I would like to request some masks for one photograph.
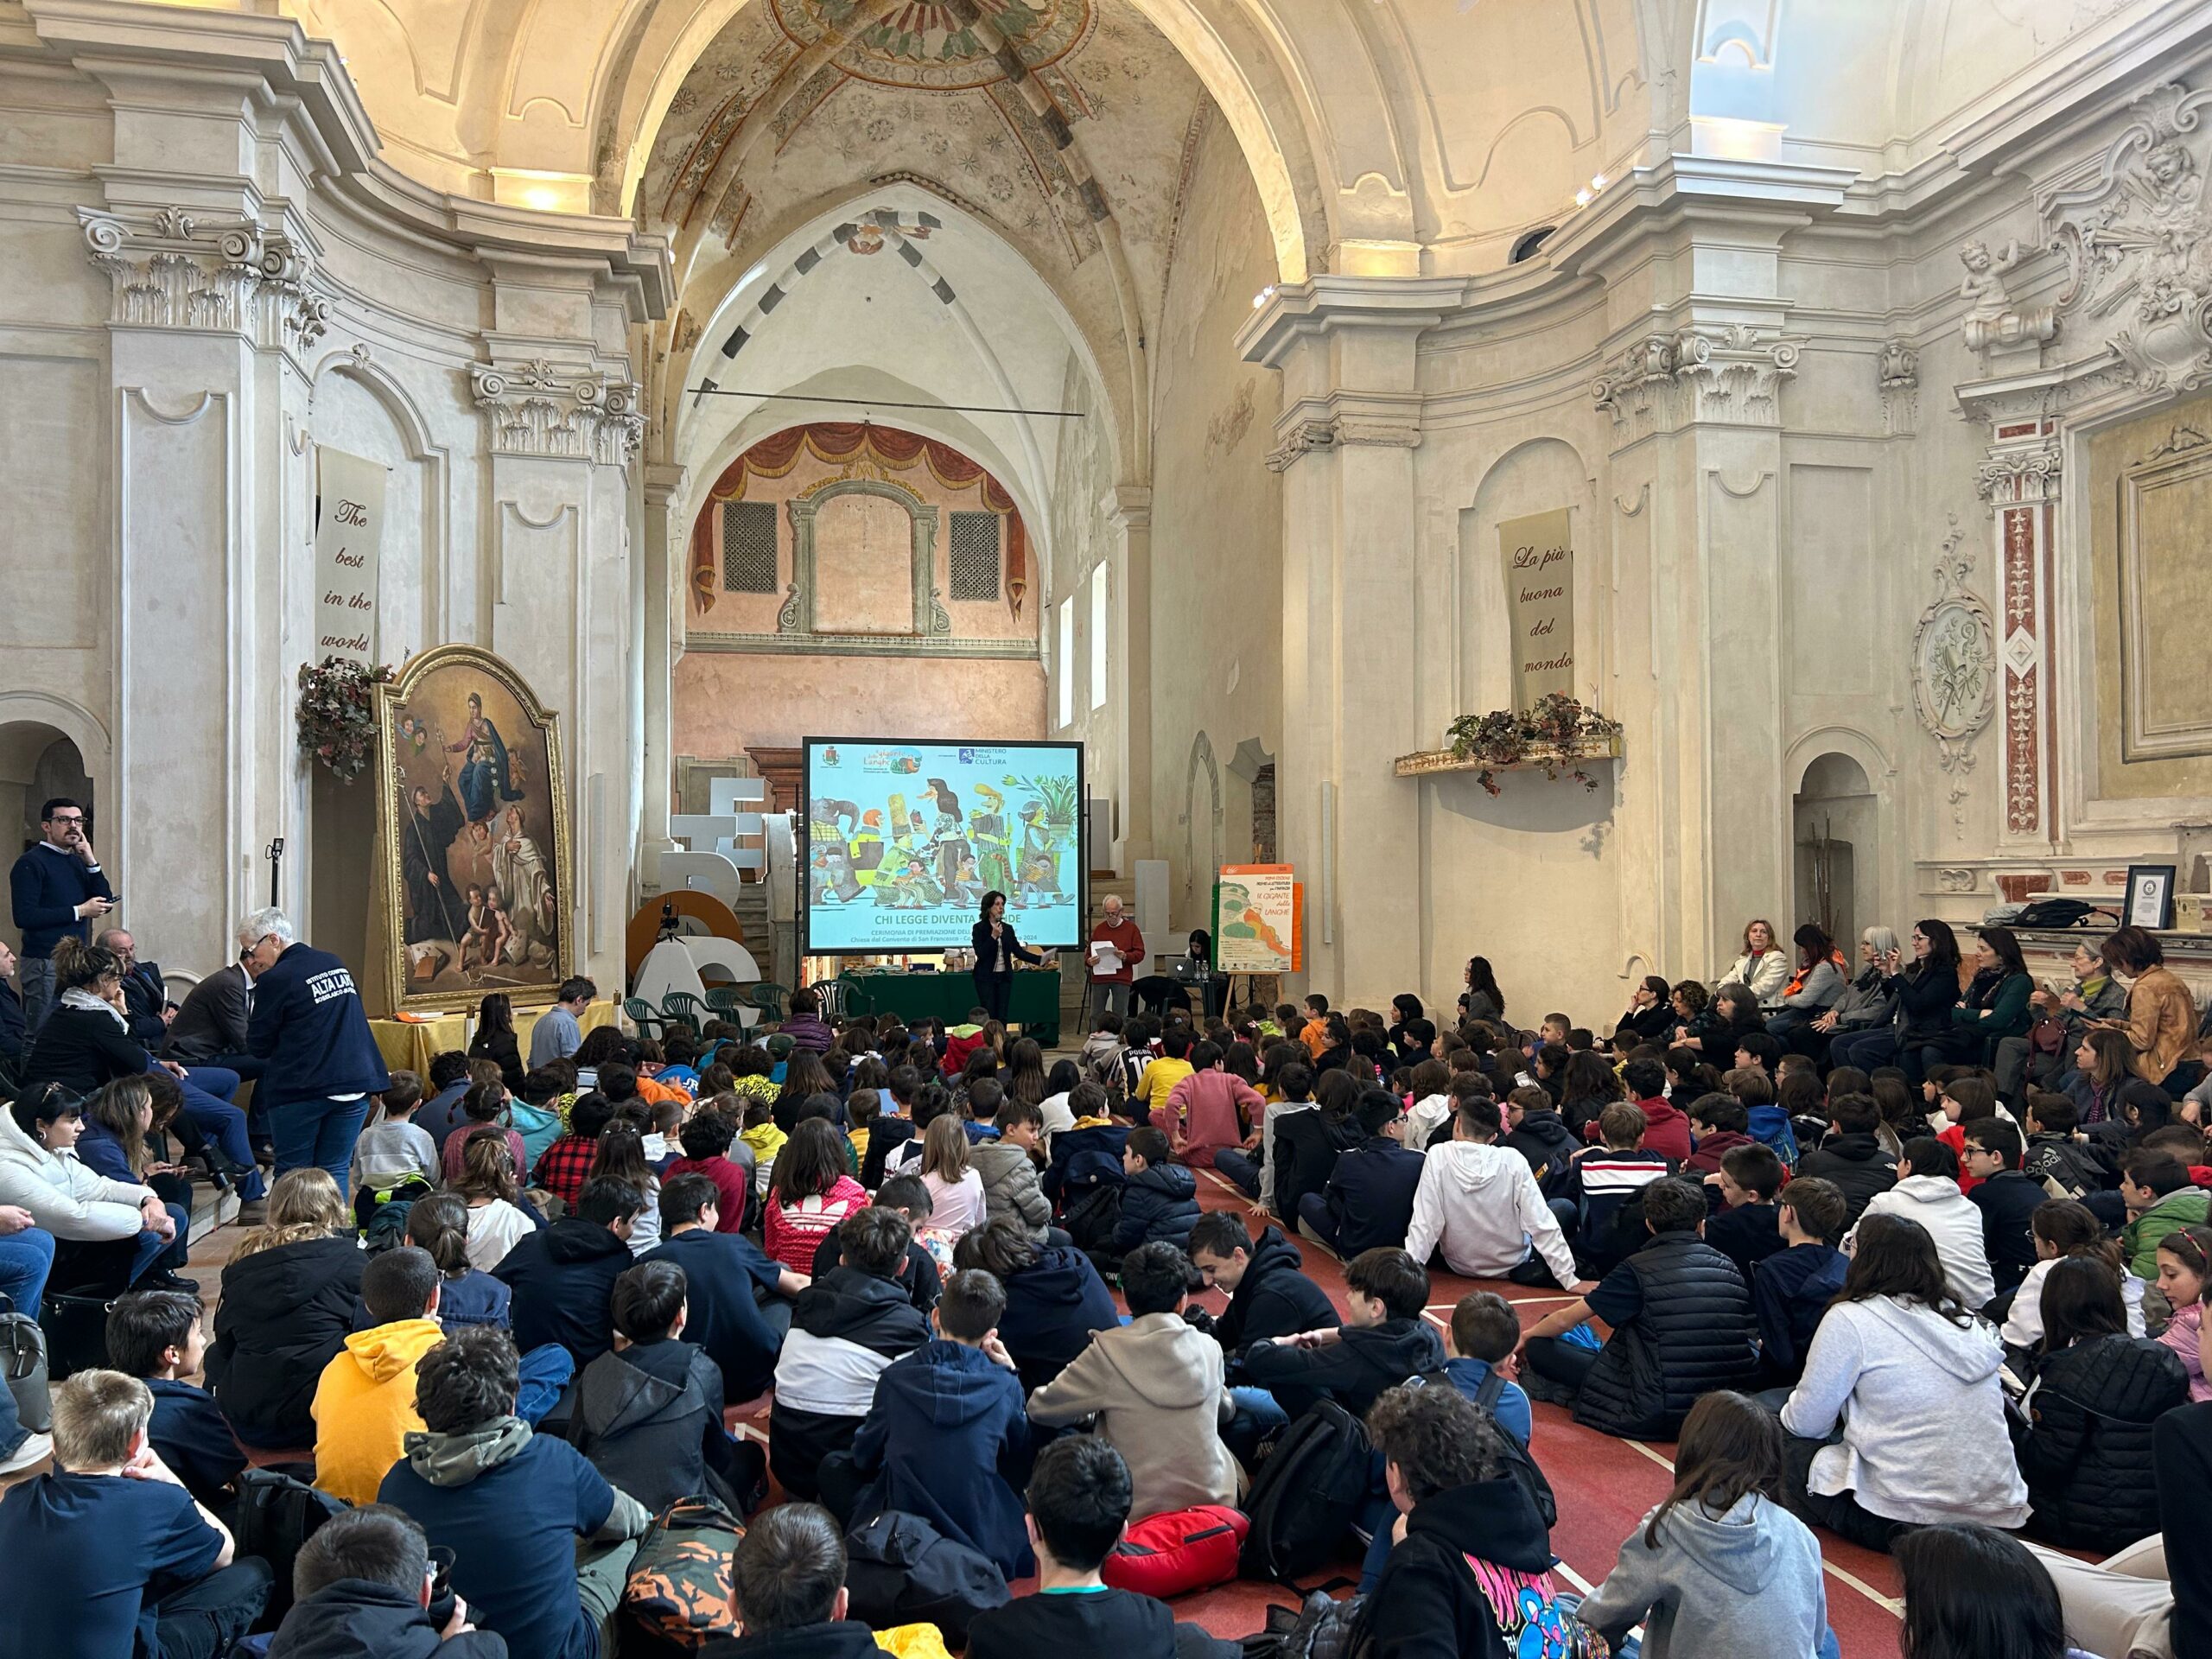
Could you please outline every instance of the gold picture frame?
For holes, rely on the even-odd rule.
[[[514,668],[474,645],[448,644],[416,656],[378,690],[380,919],[390,1011],[472,1010],[484,995],[505,991],[519,1004],[551,1001],[556,987],[573,972],[573,872],[567,795],[556,710],[546,709]]]

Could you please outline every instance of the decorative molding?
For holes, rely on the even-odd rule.
[[[2136,388],[2147,391],[2190,391],[2212,381],[2212,265],[2203,258],[2207,137],[2202,136],[2204,107],[2212,102],[2212,91],[2193,92],[2179,82],[2164,82],[2131,102],[2135,118],[2098,159],[2040,197],[2037,206],[2051,248],[2067,262],[2067,280],[2054,308],[2078,315],[2083,328],[2102,333]]]
[[[633,382],[612,378],[593,369],[556,365],[542,358],[512,365],[480,363],[470,365],[472,401],[485,413],[493,454],[525,457],[580,460],[625,467],[637,455],[646,423],[640,406],[641,389]]]
[[[2212,719],[2190,711],[2187,701],[2159,709],[2150,699],[2152,674],[2188,677],[2199,673],[2183,653],[2176,653],[2172,635],[2159,642],[2152,632],[2154,620],[2173,626],[2175,594],[2168,588],[2162,607],[2152,582],[2152,562],[2196,569],[2204,556],[2202,547],[2186,537],[2180,546],[2146,547],[2144,529],[2148,499],[2164,490],[2183,489],[2195,497],[2212,478],[2212,442],[2191,427],[2176,424],[2163,442],[2123,470],[2118,480],[2119,653],[2120,718],[2120,747],[2122,763],[2197,757],[2212,753]]]
[[[1995,629],[1989,605],[1965,585],[1976,563],[1955,514],[1933,569],[1936,593],[1921,613],[1913,638],[1912,680],[1916,713],[1924,729],[1938,741],[1940,769],[1952,780],[1947,794],[1957,836],[1965,835],[1965,804],[1971,791],[1967,780],[1975,764],[1974,742],[1993,718],[2000,671],[1995,647]]]
[[[1419,397],[1338,392],[1325,397],[1303,397],[1285,409],[1275,423],[1276,446],[1264,459],[1268,470],[1281,473],[1310,454],[1353,446],[1418,448],[1423,438]]]
[[[1961,245],[1959,257],[1967,271],[1959,293],[1968,307],[1961,328],[1963,344],[1988,367],[1994,361],[2023,355],[2039,364],[2041,347],[2056,338],[2059,328],[2056,308],[2051,305],[2023,306],[2012,298],[2004,279],[2026,259],[2017,241],[2008,244],[2001,253],[1993,256],[1984,241],[1973,238]]]
[[[1910,435],[1916,430],[1919,378],[1919,353],[1903,339],[1892,338],[1884,343],[1878,364],[1878,382],[1882,401],[1886,434],[1891,436]]]
[[[1793,337],[1768,337],[1757,325],[1738,323],[1647,335],[1622,352],[1593,381],[1590,391],[1596,408],[1611,416],[1628,443],[1698,423],[1760,427],[1778,426],[1780,388],[1796,374],[1803,342]]]
[[[868,495],[889,500],[908,513],[911,535],[910,588],[912,610],[912,637],[925,639],[950,632],[950,619],[936,603],[934,550],[940,508],[921,500],[915,490],[894,480],[841,476],[829,480],[785,503],[792,532],[792,582],[788,600],[779,615],[777,637],[806,639],[852,638],[844,634],[817,634],[815,626],[817,517],[823,505],[844,495]]]
[[[1976,891],[1980,885],[1978,872],[1971,868],[1957,867],[1939,867],[1934,872],[1937,890],[1945,893],[1969,893]]]
[[[111,323],[121,326],[211,329],[251,334],[261,349],[301,349],[313,344],[327,332],[330,302],[310,282],[311,261],[306,248],[282,232],[269,231],[251,220],[199,218],[181,207],[168,207],[147,214],[80,207],[78,213],[91,263],[112,278]]]
[[[1042,658],[1039,642],[1033,639],[964,639],[940,633],[929,636],[777,633],[707,633],[694,630],[686,636],[685,650],[715,653],[835,657],[908,658],[1037,661]]]

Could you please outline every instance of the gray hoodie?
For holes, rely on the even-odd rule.
[[[2004,1353],[1995,1329],[1977,1318],[1963,1327],[1923,1304],[1891,1296],[1834,1305],[1825,1315],[1811,1344],[1805,1372],[1781,1414],[1789,1434],[1824,1440],[1843,1418],[1842,1442],[1823,1447],[1813,1462],[1808,1489],[1821,1497],[1852,1492],[1861,1507],[1886,1519],[1916,1524],[1970,1520],[2007,1529],[2022,1526],[2028,1516],[2027,1493],[2006,1430],[1999,1374]]]
[[[1750,1493],[1717,1517],[1694,1501],[1676,1505],[1660,1526],[1656,1548],[1645,1543],[1649,1513],[1623,1545],[1617,1567],[1580,1607],[1578,1618],[1619,1646],[1633,1624],[1644,1623],[1644,1659],[1697,1659],[1726,1654],[1761,1656],[1761,1659],[1814,1659],[1827,1626],[1821,1562],[1818,1543],[1808,1528],[1775,1503]]]
[[[1219,1344],[1173,1313],[1154,1313],[1137,1318],[1129,1325],[1100,1332],[1058,1377],[1030,1395],[1027,1415],[1037,1424],[1058,1427],[1096,1413],[1101,1434],[1120,1452],[1129,1469],[1133,1488],[1132,1519],[1201,1504],[1234,1505],[1238,1497],[1239,1468],[1220,1439],[1219,1428],[1235,1412],[1224,1384],[1224,1357]]]

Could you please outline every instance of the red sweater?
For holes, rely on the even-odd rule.
[[[1693,1155],[1688,1117],[1664,1098],[1656,1097],[1634,1103],[1645,1116],[1647,1127],[1643,1143],[1646,1149],[1660,1152],[1671,1160],[1687,1163]]]

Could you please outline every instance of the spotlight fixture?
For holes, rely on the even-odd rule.
[[[1254,310],[1263,308],[1267,302],[1274,296],[1276,289],[1275,285],[1270,284],[1262,289],[1254,297],[1252,303]]]

